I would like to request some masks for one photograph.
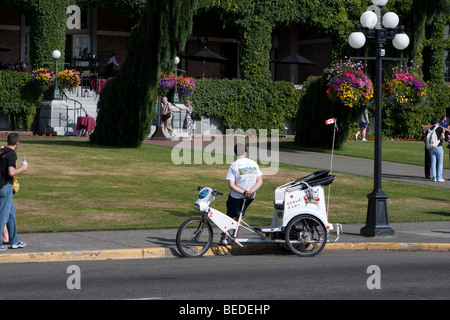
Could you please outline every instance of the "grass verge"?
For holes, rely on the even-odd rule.
[[[53,137],[22,137],[18,152],[19,163],[25,156],[30,165],[30,170],[20,175],[21,191],[14,199],[17,211],[17,223],[19,232],[52,232],[97,230],[177,228],[187,217],[199,214],[192,208],[198,194],[191,190],[199,185],[214,187],[227,194],[228,188],[225,179],[228,165],[174,165],[171,160],[171,148],[147,144],[137,149],[129,149],[102,147],[77,138]],[[450,220],[447,194],[440,188],[383,180],[383,191],[389,195],[388,205],[390,221],[433,221]],[[331,187],[329,218],[330,222],[351,223],[364,223],[367,209],[367,195],[373,190],[373,178],[337,173],[337,178]],[[264,184],[246,215],[246,220],[253,225],[269,225],[272,220],[274,191],[276,187],[289,181],[309,174],[316,169],[282,165],[277,175],[264,177]],[[212,204],[215,208],[224,211],[226,198],[221,196]]]

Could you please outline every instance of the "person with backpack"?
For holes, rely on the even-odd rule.
[[[425,179],[427,180],[431,180],[431,156],[430,149],[427,148],[426,142],[426,138],[428,131],[428,129],[431,127],[428,125],[422,125],[422,130],[424,146],[425,156],[424,170],[425,174]]]
[[[162,131],[165,135],[166,128],[168,132],[169,134],[171,138],[174,134],[172,127],[173,108],[174,106],[169,102],[167,97],[163,97],[162,99],[161,112],[162,110],[161,117],[161,125]]]
[[[176,107],[181,110],[186,112],[186,116],[184,120],[183,127],[183,129],[187,130],[189,137],[188,136],[188,141],[193,141],[194,123],[194,118],[195,116],[193,108],[192,101],[190,100],[186,100],[187,107],[175,106]]]
[[[442,143],[445,139],[444,132],[443,128],[440,126],[438,120],[434,117],[431,122],[432,126],[427,132],[425,140],[427,150],[430,150],[431,164],[431,172],[433,181],[438,182],[443,182],[445,181],[442,176],[443,170],[443,152]]]
[[[0,184],[1,182],[0,191],[0,230],[4,231],[4,227],[6,224],[8,230],[9,240],[12,249],[16,249],[25,247],[27,243],[20,241],[17,234],[16,221],[16,210],[13,201],[13,183],[14,179],[13,177],[24,171],[28,171],[28,164],[24,164],[20,168],[16,168],[17,155],[15,151],[16,151],[19,145],[19,141],[20,137],[18,133],[9,133],[7,140],[8,145],[0,150]],[[8,248],[3,245],[3,238],[0,247],[0,251],[4,251]]]

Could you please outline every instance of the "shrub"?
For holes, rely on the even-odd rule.
[[[30,129],[33,119],[36,114],[36,110],[39,108],[42,97],[41,90],[37,89],[32,85],[31,78],[31,74],[27,73],[5,70],[7,71],[0,71],[0,116],[8,117],[13,126],[13,130],[26,130]]]
[[[245,131],[249,129],[256,129],[257,131],[261,129],[280,129],[280,134],[284,134],[285,122],[286,119],[294,119],[297,112],[300,94],[295,88],[293,84],[286,82],[276,82],[268,81],[263,84],[259,83],[255,84],[246,80],[220,80],[205,79],[198,80],[196,90],[191,98],[193,102],[196,113],[200,115],[222,119],[225,129],[241,129]]]

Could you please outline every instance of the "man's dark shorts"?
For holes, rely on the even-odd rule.
[[[369,125],[365,122],[359,122],[359,125],[360,129],[366,129],[368,126]]]
[[[229,195],[226,203],[227,207],[227,215],[232,218],[236,218],[239,217],[241,209],[242,209],[244,199],[238,199],[234,198]],[[246,200],[244,211],[245,212],[249,205],[252,203],[253,199],[252,200],[251,198]]]

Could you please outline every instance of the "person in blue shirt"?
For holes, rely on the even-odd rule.
[[[445,141],[450,142],[450,131],[448,127],[448,124],[446,115],[444,115],[439,122],[440,128],[441,126],[444,130],[445,137]],[[450,150],[450,145],[448,146]]]
[[[448,124],[446,115],[444,115],[439,122],[439,125],[444,128],[448,128]]]

